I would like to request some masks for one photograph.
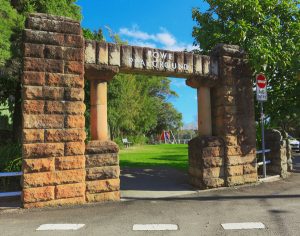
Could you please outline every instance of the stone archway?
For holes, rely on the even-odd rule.
[[[182,52],[175,52],[163,50],[91,41],[84,41],[79,23],[70,19],[42,14],[31,14],[27,20],[24,35],[24,72],[22,82],[23,88],[23,203],[26,208],[114,200],[119,200],[119,175],[118,146],[107,138],[107,83],[118,73],[141,73],[186,78],[186,84],[198,90],[198,105],[199,136],[189,142],[189,171],[191,183],[200,188],[210,188],[256,182],[257,176],[255,150],[255,136],[254,109],[251,78],[244,52],[236,46],[218,44],[210,56]],[[84,94],[83,86],[84,76],[91,81],[91,128],[92,140],[85,147],[84,116],[85,106],[83,102]]]

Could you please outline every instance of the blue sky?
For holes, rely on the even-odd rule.
[[[76,3],[82,7],[83,18],[82,25],[92,30],[103,29],[106,40],[109,41],[108,31],[104,28],[107,26],[115,32],[119,34],[122,40],[126,40],[131,45],[147,46],[171,50],[180,51],[185,49],[190,50],[194,48],[193,45],[192,29],[195,24],[192,19],[191,14],[192,7],[198,7],[202,11],[207,10],[207,4],[200,0],[150,0],[146,1],[136,0],[80,0]],[[196,90],[185,85],[185,80],[172,78],[171,88],[177,92],[180,97],[170,100],[174,105],[183,115],[183,120],[185,124],[192,123],[196,123],[197,106],[196,95]]]

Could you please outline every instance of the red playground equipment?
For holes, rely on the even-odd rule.
[[[175,136],[174,136],[172,131],[163,131],[160,137],[160,142],[162,142],[162,140],[165,144],[169,143],[167,144],[174,144],[174,143],[176,144],[177,142]]]

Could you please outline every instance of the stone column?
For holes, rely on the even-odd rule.
[[[22,107],[23,123],[22,152],[23,162],[22,169],[23,173],[22,184],[23,188],[22,195],[23,206],[27,208],[85,203],[85,141],[86,135],[84,127],[85,123],[84,114],[85,110],[84,97],[84,59],[83,54],[84,44],[81,28],[79,23],[68,18],[37,13],[29,16],[27,20],[23,38],[24,42],[22,86]]]
[[[210,88],[206,87],[201,87],[197,88],[198,108],[198,131],[199,135],[212,135],[212,131],[211,114],[211,105],[210,92]]]
[[[106,82],[99,80],[93,80],[95,81],[91,81],[90,88],[90,99],[91,103],[90,120],[91,128],[90,126],[92,140],[97,140],[104,141],[108,139],[108,134],[107,113],[107,82]]]
[[[120,173],[119,160],[118,154],[119,150],[118,145],[112,141],[108,140],[107,100],[107,85],[118,72],[119,68],[115,66],[102,65],[91,63],[85,63],[85,75],[86,79],[90,80],[91,118],[91,132],[92,140],[87,143],[85,151],[86,163],[86,202],[120,201],[120,181],[119,177]],[[87,57],[88,52],[87,47],[85,52]],[[93,53],[93,50],[88,50],[92,53]],[[94,52],[98,52],[95,49]]]
[[[212,120],[213,134],[223,139],[226,146],[224,158],[225,158],[225,171],[226,185],[229,186],[255,182],[257,181],[256,152],[256,133],[254,113],[253,85],[252,81],[253,77],[251,72],[247,63],[247,58],[245,52],[238,46],[232,45],[218,44],[214,49],[211,56],[218,60],[218,76],[219,80],[217,85],[211,89],[212,105]]]

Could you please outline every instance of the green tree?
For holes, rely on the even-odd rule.
[[[110,83],[108,89],[108,120],[112,138],[120,138],[126,136],[136,136],[156,134],[161,132],[164,129],[175,129],[183,124],[181,122],[182,117],[167,100],[171,96],[177,96],[175,92],[170,89],[170,80],[164,77],[126,74],[118,74]]]
[[[206,0],[210,7],[206,12],[200,12],[199,9],[193,9],[192,16],[197,23],[193,30],[193,34],[196,42],[205,53],[209,52],[216,44],[220,43],[235,44],[241,46],[249,54],[249,61],[254,73],[263,72],[267,75],[269,84],[268,89],[269,100],[265,105],[269,120],[273,126],[278,126],[288,131],[292,131],[300,122],[300,92],[298,75],[299,77],[300,45],[300,25],[299,0],[284,0],[280,1],[276,0],[250,0],[246,1],[240,0],[230,0],[226,1],[218,0]]]

